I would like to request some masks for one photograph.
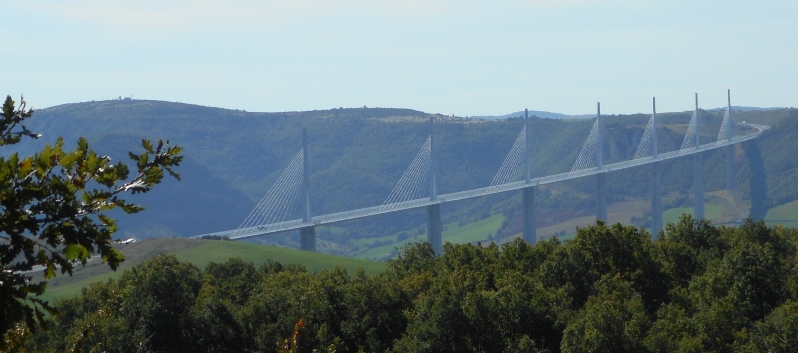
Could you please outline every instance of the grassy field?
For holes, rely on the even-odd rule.
[[[473,243],[480,241],[487,241],[489,234],[495,235],[504,220],[503,214],[496,214],[488,218],[461,226],[459,226],[457,222],[446,224],[442,235],[444,243],[448,242],[456,244]],[[426,240],[426,234],[419,234],[417,238],[411,238],[391,244],[378,247],[372,248],[356,256],[356,258],[365,259],[382,259],[391,255],[395,248],[401,248],[407,244]]]
[[[80,293],[83,288],[92,283],[120,277],[124,270],[144,261],[148,258],[163,253],[173,253],[180,261],[190,262],[203,269],[210,262],[224,262],[231,258],[239,257],[246,261],[252,262],[257,266],[269,259],[286,264],[302,264],[311,272],[317,272],[339,266],[353,275],[358,268],[363,268],[367,274],[376,274],[387,268],[387,263],[308,252],[292,249],[229,241],[219,241],[169,238],[171,239],[155,239],[139,242],[120,249],[127,258],[118,271],[111,271],[107,265],[98,260],[92,260],[87,266],[77,268],[73,277],[61,275],[50,281],[43,299],[50,300],[74,296]]]
[[[229,242],[209,241],[205,244],[190,248],[174,253],[179,260],[193,263],[203,269],[209,262],[224,262],[231,258],[238,257],[259,265],[263,263],[268,259],[286,264],[302,264],[311,272],[318,272],[338,266],[353,274],[358,268],[363,268],[367,274],[375,274],[387,269],[387,264],[379,262],[338,256],[270,246],[256,245],[240,242]]]
[[[770,226],[780,224],[786,227],[798,228],[798,200],[797,200],[769,209],[764,220]]]
[[[672,222],[674,223],[678,221],[682,214],[688,214],[692,216],[694,211],[692,207],[682,207],[678,208],[674,208],[663,211],[663,224],[666,224]],[[727,208],[722,205],[717,204],[713,204],[707,203],[705,206],[705,214],[706,218],[712,220],[717,219],[721,216],[728,212]]]

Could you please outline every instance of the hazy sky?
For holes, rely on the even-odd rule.
[[[202,1],[3,1],[0,7],[3,44],[0,54],[2,94],[24,95],[29,104],[39,108],[65,103],[134,95],[134,99],[157,99],[252,111],[305,110],[363,106],[412,108],[428,112],[465,116],[504,114],[526,108],[574,114],[595,112],[595,102],[602,101],[602,113],[650,112],[652,95],[657,97],[659,111],[691,110],[695,91],[703,108],[725,106],[727,88],[731,88],[733,105],[764,106],[798,106],[798,1],[623,1],[556,0],[528,1],[344,1]]]

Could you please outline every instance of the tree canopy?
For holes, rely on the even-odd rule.
[[[272,352],[285,351],[308,352],[315,350],[346,352],[791,352],[798,336],[798,250],[798,231],[751,221],[734,228],[713,225],[684,215],[678,223],[668,225],[663,235],[654,241],[643,229],[615,224],[610,226],[600,223],[580,230],[572,241],[547,240],[531,246],[518,239],[501,245],[445,245],[444,254],[435,256],[428,242],[404,248],[385,272],[372,276],[338,269],[312,274],[297,266],[268,262],[260,267],[234,258],[223,264],[211,263],[203,270],[167,255],[158,256],[124,273],[121,278],[85,288],[82,296],[59,302],[56,306],[63,314],[51,318],[52,331],[38,333],[26,346],[33,350],[133,352],[139,349],[156,352]]]

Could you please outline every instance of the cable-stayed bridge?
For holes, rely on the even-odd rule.
[[[525,241],[532,243],[537,241],[535,221],[534,187],[577,178],[596,176],[597,218],[607,221],[605,194],[606,185],[605,176],[607,172],[650,164],[654,165],[652,177],[652,233],[655,237],[662,228],[661,177],[661,161],[687,156],[694,156],[694,176],[695,214],[697,218],[704,218],[702,163],[702,152],[727,147],[727,187],[732,188],[734,168],[733,145],[758,137],[768,126],[741,123],[735,124],[745,129],[736,129],[731,119],[730,99],[716,141],[701,144],[698,129],[700,117],[696,94],[696,108],[692,116],[682,143],[678,150],[662,153],[658,151],[657,130],[658,124],[655,102],[652,114],[632,159],[605,165],[602,148],[603,130],[599,104],[593,126],[570,172],[532,178],[530,172],[529,137],[527,133],[529,118],[525,115],[525,124],[490,185],[446,194],[437,194],[434,120],[430,116],[430,134],[392,191],[382,205],[314,216],[311,212],[306,135],[303,129],[303,147],[259,203],[237,229],[201,235],[226,236],[234,240],[300,229],[300,249],[315,251],[315,226],[328,224],[424,207],[428,209],[428,240],[439,254],[442,248],[440,209],[442,203],[468,199],[521,189],[523,197],[523,233]],[[301,208],[302,218],[295,218],[297,206]]]

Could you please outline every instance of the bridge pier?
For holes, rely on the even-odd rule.
[[[442,254],[442,228],[440,204],[434,204],[427,207],[428,219],[428,224],[427,241],[431,244],[436,255]]]
[[[734,145],[730,145],[725,148],[726,150],[726,190],[732,190],[736,184],[736,178],[735,176],[736,172],[735,153],[735,149]]]
[[[663,225],[662,212],[663,214],[661,191],[661,162],[654,162],[652,165],[652,188],[651,211],[651,231],[652,239],[656,239],[660,230],[662,230]]]
[[[704,196],[703,173],[703,162],[702,153],[699,152],[694,154],[693,163],[694,161],[694,183],[693,187],[694,191],[694,215],[696,219],[705,219]]]
[[[536,226],[536,220],[534,194],[534,187],[528,187],[523,189],[522,188],[523,210],[522,218],[523,220],[523,239],[527,244],[533,245],[537,243]]]
[[[606,223],[608,220],[607,212],[606,195],[606,173],[600,173],[596,175],[597,179],[596,196],[597,197],[596,204],[596,218],[601,220]]]
[[[300,235],[299,240],[300,246],[300,250],[315,252],[316,248],[315,227],[310,225],[309,227],[300,228]]]

